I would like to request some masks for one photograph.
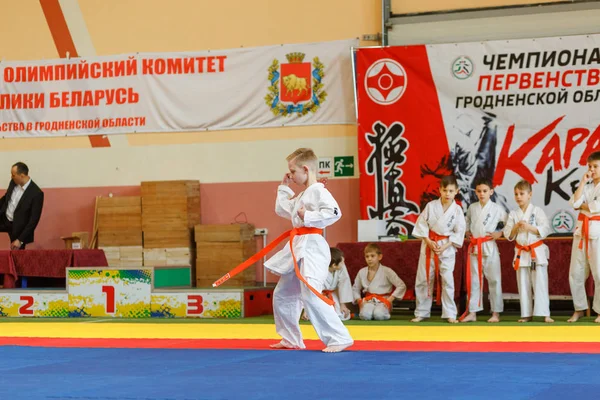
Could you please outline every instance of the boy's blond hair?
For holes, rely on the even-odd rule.
[[[522,190],[527,191],[531,193],[532,191],[532,186],[528,181],[524,180],[521,180],[515,185],[514,189],[517,190]]]
[[[308,148],[299,148],[289,155],[286,159],[288,162],[293,161],[297,165],[301,167],[306,165],[311,171],[316,171],[317,167],[318,158],[312,149]]]
[[[382,254],[382,250],[381,250],[380,246],[374,243],[370,243],[365,247],[364,251],[365,255],[370,252],[374,252],[380,255]]]

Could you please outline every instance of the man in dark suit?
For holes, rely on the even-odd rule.
[[[12,179],[5,195],[0,198],[0,232],[8,232],[11,243],[11,250],[24,249],[26,244],[34,241],[34,231],[37,226],[41,216],[44,198],[44,194],[41,190],[31,179],[28,175],[29,170],[26,164],[19,162],[12,166],[11,173]]]

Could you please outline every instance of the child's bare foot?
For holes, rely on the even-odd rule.
[[[550,316],[546,316],[544,320],[545,323],[553,323],[554,321]]]
[[[493,311],[492,316],[487,322],[490,323],[496,323],[500,322],[500,318],[499,313]]]
[[[570,323],[576,322],[581,318],[584,316],[584,311],[575,311],[571,318],[570,318],[566,321]]]
[[[449,323],[454,324],[458,323],[458,320],[454,318],[448,318],[447,321]]]
[[[283,342],[278,342],[280,343],[273,344],[269,346],[270,348],[275,349],[297,349],[297,347],[291,346],[287,346],[282,343]]]
[[[526,318],[522,318],[518,320],[519,323],[523,323],[530,322],[532,321],[532,317],[524,317]]]
[[[352,345],[352,343],[344,345],[335,345],[329,346],[322,350],[323,352],[328,353],[335,353],[340,352],[344,350]]]
[[[416,317],[412,319],[411,322],[418,323],[423,321],[427,318],[421,317]]]
[[[462,323],[469,322],[476,322],[477,320],[477,315],[475,312],[471,312],[464,316],[464,318],[461,317],[460,322],[464,322]]]
[[[596,323],[600,323],[600,315],[593,321]]]

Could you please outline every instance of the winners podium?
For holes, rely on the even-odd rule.
[[[158,289],[154,288],[154,267],[128,268],[99,267],[66,268],[66,290],[22,289],[10,289],[0,290],[0,317],[38,317],[71,318],[103,317],[110,318],[240,318],[272,313],[272,298],[273,288],[264,287],[260,288],[210,289],[195,288],[175,289],[164,288]]]

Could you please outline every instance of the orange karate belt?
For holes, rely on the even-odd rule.
[[[440,262],[438,254],[433,253],[435,269],[436,293],[436,304],[439,305],[441,304],[441,293],[440,270]],[[428,297],[431,297],[430,278],[430,269],[432,250],[428,245],[426,248],[426,274],[428,289]],[[449,236],[440,235],[435,232],[430,230],[429,235],[429,239],[436,242],[444,239],[448,239]]]
[[[324,290],[323,289],[322,294],[333,302],[334,305],[335,303],[335,301],[333,296],[334,290]]]
[[[310,234],[322,234],[323,230],[316,228],[301,227],[287,231],[282,234],[257,253],[227,273],[212,284],[213,287],[218,287],[231,278],[240,273],[261,259],[283,241],[288,238],[291,252],[294,264],[295,273],[299,280],[312,292],[330,306],[334,304],[333,300],[320,293],[306,281],[300,272],[295,254],[294,255],[293,242],[295,236]]]
[[[483,258],[482,244],[489,241],[493,240],[493,238],[488,236],[483,237],[471,237],[468,248],[467,253],[466,283],[467,287],[467,306],[465,311],[459,319],[460,320],[464,319],[469,313],[469,306],[471,295],[471,256],[473,247],[476,246],[477,250],[478,268],[478,275],[480,284],[480,288],[479,307],[481,304],[481,299],[483,295],[483,275],[482,256]]]
[[[529,252],[531,253],[531,258],[533,259],[537,258],[536,251],[535,253],[535,248],[539,247],[544,244],[542,240],[541,240],[527,246],[522,246],[518,244],[516,244],[517,254],[516,259],[514,263],[514,271],[518,271],[520,264],[520,258],[522,251]]]
[[[583,249],[583,245],[585,240],[585,253],[587,258],[589,258],[588,252],[589,244],[589,225],[590,221],[600,221],[600,216],[596,216],[590,217],[580,212],[578,219],[580,221],[582,221],[581,235],[581,239],[578,247],[580,250]]]
[[[363,302],[373,300],[371,299],[376,299],[382,303],[386,305],[386,306],[390,311],[391,313],[392,309],[392,305],[391,302],[387,299],[392,293],[392,292],[385,294],[378,294],[367,292],[363,298],[358,301],[359,305],[360,306]]]

